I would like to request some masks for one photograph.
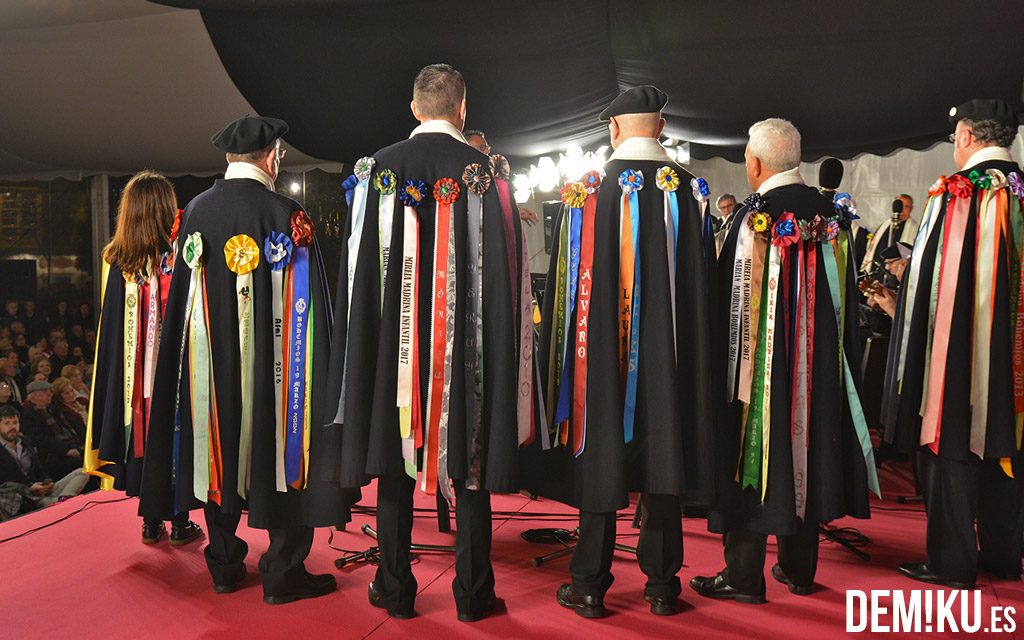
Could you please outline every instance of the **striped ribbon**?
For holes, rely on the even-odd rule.
[[[301,489],[305,480],[304,454],[304,444],[309,423],[306,404],[307,388],[307,346],[311,303],[309,288],[309,248],[302,246],[296,246],[288,269],[286,289],[290,319],[286,327],[285,344],[287,345],[289,380],[286,410],[285,471],[287,484],[296,489]]]

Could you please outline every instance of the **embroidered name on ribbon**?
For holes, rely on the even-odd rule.
[[[290,264],[294,246],[290,237],[283,233],[272,231],[264,239],[264,257],[271,270],[272,298],[273,367],[275,405],[275,487],[278,492],[287,492],[288,484],[285,471],[285,453],[286,424],[285,410],[285,365],[286,355],[284,347],[285,324],[284,309],[286,302],[284,298],[284,272]]]
[[[397,402],[403,457],[407,474],[415,480],[417,471],[415,451],[422,446],[421,414],[419,380],[418,332],[416,326],[418,315],[419,247],[419,221],[416,209],[423,204],[426,196],[426,184],[418,180],[406,180],[399,196],[404,206],[403,217],[403,250],[401,268],[400,314],[398,359]]]
[[[229,270],[236,274],[236,285],[239,349],[241,369],[241,414],[237,484],[237,492],[243,499],[247,498],[250,479],[253,419],[254,365],[253,285],[252,272],[259,265],[260,253],[255,240],[247,235],[241,234],[231,237],[226,243],[224,249],[225,260]]]
[[[483,337],[482,326],[483,304],[482,287],[483,265],[483,210],[484,196],[491,185],[491,176],[480,163],[472,163],[464,169],[462,180],[467,190],[467,285],[466,290],[467,306],[466,351],[465,364],[466,378],[469,388],[467,395],[469,406],[471,463],[466,485],[470,489],[479,489],[481,485],[479,457],[481,441],[481,420],[483,381]]]
[[[286,409],[285,470],[286,482],[291,488],[302,489],[308,480],[308,459],[310,419],[310,387],[307,382],[312,364],[312,345],[314,334],[312,300],[310,296],[309,249],[313,240],[313,225],[304,212],[298,211],[291,215],[292,238],[294,249],[286,280],[286,295],[290,319],[286,327],[285,341],[287,358],[288,384]]]

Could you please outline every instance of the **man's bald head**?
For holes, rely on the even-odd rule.
[[[636,137],[653,138],[657,139],[661,134],[666,123],[659,112],[654,113],[644,113],[624,114],[613,116],[609,119],[609,127],[612,149],[616,148],[625,140]]]

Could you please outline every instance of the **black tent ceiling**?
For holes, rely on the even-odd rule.
[[[526,0],[509,3],[376,0],[159,0],[160,4],[199,10],[231,80],[258,112],[290,121],[289,143],[315,157],[348,162],[404,135],[415,125],[408,108],[413,76],[425,64],[445,60],[463,71],[469,88],[469,126],[487,130],[493,147],[513,157],[529,157],[557,150],[571,141],[584,146],[602,143],[607,134],[595,115],[620,89],[650,82],[664,89],[671,98],[666,110],[666,135],[690,141],[692,157],[741,159],[746,128],[755,120],[775,115],[793,120],[803,132],[805,160],[827,155],[849,157],[864,152],[884,154],[902,147],[924,149],[949,133],[946,115],[949,106],[973,97],[998,97],[1019,102],[1024,71],[1024,2],[1009,0],[978,3],[955,0],[838,3],[815,0],[790,0],[785,3],[681,0]]]

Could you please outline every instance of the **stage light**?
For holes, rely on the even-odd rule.
[[[514,191],[514,198],[517,204],[522,204],[528,202],[532,196],[532,192],[528,189],[524,190],[518,190],[518,189]]]
[[[528,174],[529,187],[532,189],[537,187],[540,182],[541,177],[541,173],[539,168],[535,165],[531,164]]]
[[[538,164],[539,178],[537,186],[540,191],[549,192],[555,189],[558,184],[560,175],[559,169],[551,157],[545,156],[539,159]]]
[[[292,194],[298,194],[301,190],[301,186],[299,182],[295,181],[293,181],[290,186],[290,190]]]
[[[531,191],[531,181],[528,175],[520,173],[513,176],[512,184],[515,191]]]

